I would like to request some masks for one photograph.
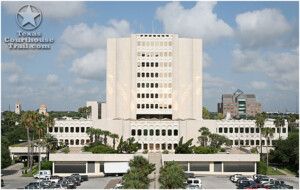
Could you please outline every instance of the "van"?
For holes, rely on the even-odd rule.
[[[187,183],[187,185],[194,185],[200,187],[198,188],[202,188],[202,183],[200,178],[188,178]]]
[[[37,173],[39,174],[34,175],[34,178],[37,179],[43,179],[47,177],[51,178],[50,177],[51,175],[51,171],[49,170],[41,170]]]

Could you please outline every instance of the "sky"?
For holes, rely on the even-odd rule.
[[[8,2],[2,1],[1,10],[1,110],[14,110],[15,103],[19,100],[23,110],[36,110],[44,103],[49,111],[75,111],[80,107],[84,106],[86,101],[106,101],[106,38],[128,37],[132,34],[139,33],[172,33],[187,38],[201,38],[203,42],[203,105],[210,111],[215,112],[223,94],[231,94],[239,89],[248,94],[255,94],[258,102],[262,102],[263,111],[298,111],[299,87],[299,2],[283,2],[277,1],[259,2],[255,1],[229,2],[224,1],[218,2],[172,2],[156,1],[141,2],[137,1],[125,2],[102,2],[96,1],[56,2]],[[17,38],[17,31],[23,31],[16,22],[16,14],[21,7],[28,4],[34,5],[41,10],[43,17],[40,26],[30,32],[41,32],[43,38],[51,38],[55,40],[50,50],[19,50],[9,49],[4,41],[6,37]]]

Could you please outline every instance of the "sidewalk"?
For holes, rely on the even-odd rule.
[[[17,163],[15,164],[10,166],[2,170],[1,171],[2,175],[3,173],[3,179],[8,179],[20,177],[22,176],[22,170],[21,170],[23,167],[24,166],[23,163]]]

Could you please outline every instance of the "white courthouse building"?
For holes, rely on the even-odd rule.
[[[202,39],[179,38],[177,34],[134,34],[127,38],[107,39],[106,104],[95,101],[88,101],[86,105],[92,107],[91,115],[86,119],[74,120],[66,118],[65,120],[56,120],[53,129],[49,129],[49,133],[53,134],[62,143],[69,144],[70,147],[82,147],[90,143],[86,130],[90,127],[99,128],[117,134],[125,139],[133,137],[140,143],[139,151],[148,150],[152,152],[160,152],[164,150],[174,151],[181,136],[184,141],[193,138],[193,144],[199,145],[198,138],[201,134],[197,131],[204,126],[209,128],[210,132],[224,135],[232,140],[233,147],[246,146],[252,147],[260,145],[260,133],[255,124],[255,120],[202,120],[202,113]],[[278,139],[279,132],[275,127],[272,121],[266,121],[265,126],[273,128],[275,133],[273,139]],[[281,138],[287,138],[287,123],[281,130]],[[262,144],[273,145],[263,137]],[[112,145],[111,139],[107,142]]]

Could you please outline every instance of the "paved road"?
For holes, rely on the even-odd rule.
[[[81,185],[76,188],[79,189],[104,189],[106,187],[110,180],[119,179],[121,179],[121,177],[98,177],[94,178],[90,177],[89,180],[90,181],[85,181],[81,183]]]
[[[159,185],[160,186],[158,181],[159,175],[159,170],[162,164],[162,162],[161,153],[149,153],[149,161],[150,163],[154,163],[156,168],[156,170],[152,172],[149,176],[150,180],[150,189],[159,189]]]
[[[3,177],[3,179],[6,179],[20,177],[22,174],[21,167],[22,169],[24,165],[22,164],[24,163],[17,163],[15,164],[10,166],[2,170],[1,169],[1,174],[5,175]]]
[[[2,177],[3,181],[4,179],[4,184],[5,186],[1,188],[4,189],[16,189],[20,188],[25,189],[23,188],[31,182],[35,182],[38,180],[31,178],[33,177],[27,177],[11,178],[6,178]]]

